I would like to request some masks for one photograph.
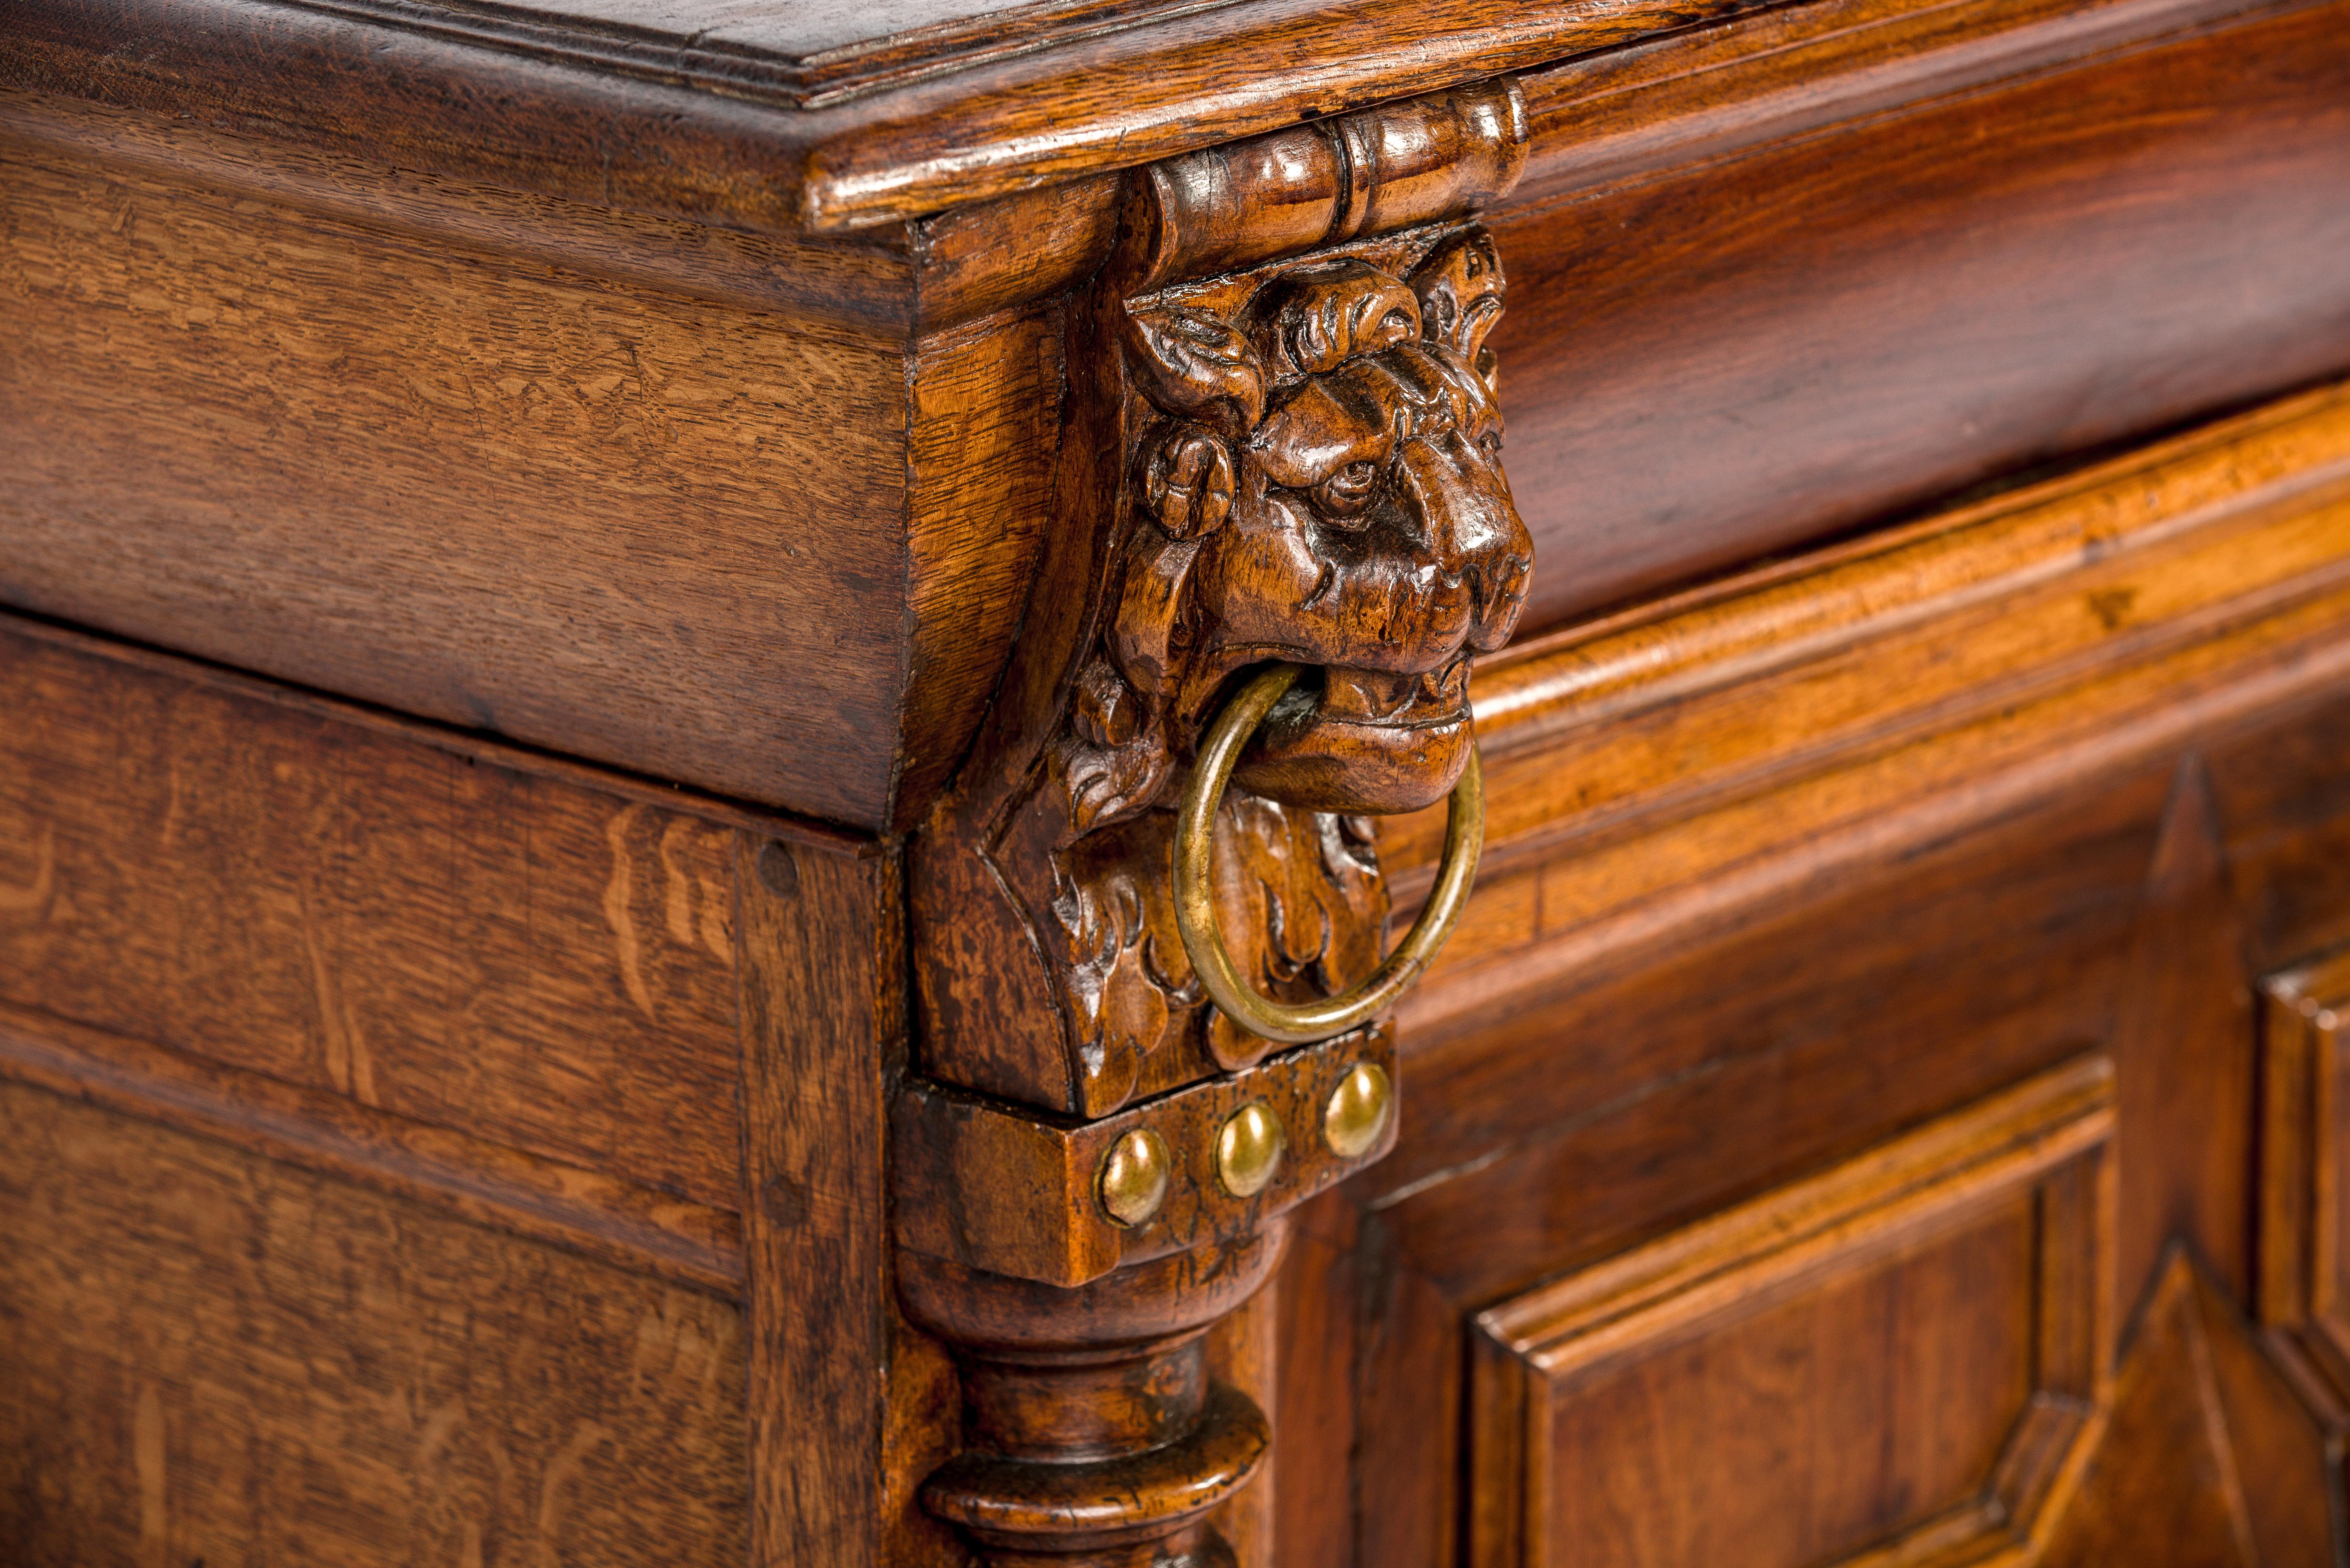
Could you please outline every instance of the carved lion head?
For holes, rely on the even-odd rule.
[[[1491,237],[1474,229],[1446,238],[1401,277],[1354,258],[1295,268],[1263,285],[1233,316],[1147,301],[1128,312],[1125,358],[1149,409],[1130,483],[1139,506],[1104,652],[1080,677],[1077,723],[1103,763],[1078,783],[1080,818],[1145,804],[1165,775],[1175,734],[1191,732],[1243,670],[1277,659],[1315,669],[1270,717],[1236,777],[1245,790],[1317,811],[1386,814],[1430,805],[1451,791],[1473,744],[1467,694],[1470,659],[1507,640],[1524,600],[1533,549],[1499,463],[1502,431],[1485,337],[1502,309],[1503,279]]]

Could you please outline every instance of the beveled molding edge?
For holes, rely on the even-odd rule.
[[[1024,632],[971,756],[910,845],[908,914],[918,1023],[914,1073],[893,1089],[889,1158],[898,1295],[909,1319],[952,1349],[963,1396],[963,1447],[922,1486],[921,1503],[993,1563],[1232,1565],[1213,1516],[1263,1468],[1272,1436],[1265,1412],[1209,1375],[1207,1334],[1247,1302],[1280,1261],[1288,1209],[1384,1157],[1397,1138],[1396,1039],[1380,1017],[1430,950],[1381,959],[1387,901],[1369,817],[1452,796],[1461,806],[1453,886],[1466,885],[1482,815],[1466,683],[1471,660],[1505,642],[1524,601],[1534,547],[1503,479],[1492,327],[1503,306],[1501,258],[1473,213],[1506,193],[1525,161],[1523,96],[1502,78],[1165,161],[1128,176],[1111,263],[1070,309],[1068,422],[1052,525]]]

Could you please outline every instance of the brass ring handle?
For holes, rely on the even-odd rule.
[[[1239,973],[1218,930],[1211,874],[1215,812],[1240,753],[1279,698],[1304,674],[1304,667],[1287,662],[1271,667],[1250,680],[1216,718],[1203,739],[1193,780],[1180,806],[1174,853],[1175,916],[1184,949],[1211,997],[1232,1020],[1258,1036],[1290,1044],[1315,1043],[1355,1027],[1385,1012],[1431,963],[1457,923],[1473,881],[1482,843],[1483,803],[1479,759],[1474,745],[1450,798],[1442,864],[1428,902],[1406,937],[1370,979],[1339,997],[1295,1005],[1274,1002],[1258,995]]]

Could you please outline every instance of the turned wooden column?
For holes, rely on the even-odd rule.
[[[1513,183],[1524,160],[1524,111],[1514,84],[1500,81],[1368,110],[1154,164],[1130,174],[1113,260],[1067,312],[1068,406],[1049,542],[1013,662],[972,756],[911,845],[910,909],[918,1046],[892,1112],[893,1233],[904,1309],[956,1352],[963,1400],[963,1450],[924,1483],[922,1506],[959,1528],[991,1563],[1232,1563],[1211,1517],[1259,1472],[1271,1439],[1266,1412],[1209,1376],[1206,1334],[1254,1294],[1280,1261],[1286,1210],[1385,1155],[1397,1132],[1395,1042],[1378,1013],[1425,962],[1473,871],[1480,795],[1467,684],[1471,659],[1506,640],[1524,597],[1533,548],[1503,478],[1490,329],[1503,306],[1501,260],[1471,213]],[[1451,798],[1456,871],[1393,956],[1375,818]]]
[[[966,1531],[993,1563],[1231,1564],[1233,1553],[1207,1519],[1256,1474],[1271,1444],[1267,1417],[1244,1393],[1209,1378],[1206,1332],[1245,1302],[1273,1272],[1286,1239],[1277,1219],[1235,1243],[1176,1253],[1070,1290],[967,1269],[910,1253],[899,1269],[899,1296],[915,1321],[959,1345],[965,1406],[965,1450],[926,1481],[923,1506]]]

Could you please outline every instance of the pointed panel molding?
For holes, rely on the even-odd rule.
[[[2340,1442],[2298,1400],[2292,1378],[2268,1354],[2225,1293],[2181,1246],[2167,1252],[2131,1337],[2103,1440],[2039,1561],[2040,1568],[2095,1568],[2118,1563],[2140,1568],[2315,1568],[2339,1562],[2330,1469],[2339,1465]]]
[[[1471,1561],[1483,1568],[1522,1563],[1599,1568],[1679,1568],[1734,1560],[1752,1568],[1970,1563],[2032,1541],[2099,1428],[2108,1386],[2115,1202],[2113,1069],[2103,1056],[2076,1059],[1843,1163],[1494,1307],[1475,1319],[1471,1463],[1476,1478]]]

